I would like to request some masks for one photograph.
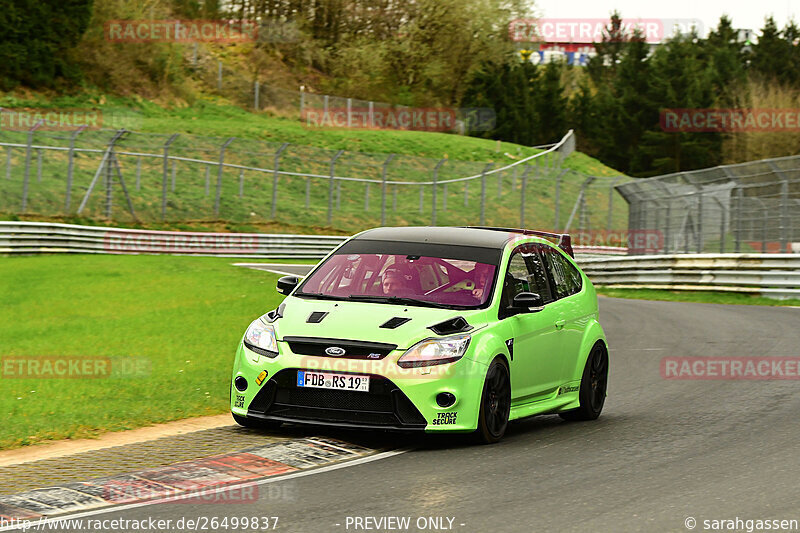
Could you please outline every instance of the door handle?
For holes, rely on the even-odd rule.
[[[555,328],[561,330],[559,329],[563,329],[565,325],[565,320],[561,319],[555,322]]]

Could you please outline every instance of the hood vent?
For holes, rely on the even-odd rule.
[[[306,323],[318,323],[322,321],[328,314],[328,312],[324,312],[316,311],[311,313],[307,319]]]
[[[278,308],[267,313],[267,322],[272,323],[283,316],[283,313],[286,305],[285,303],[281,303]]]
[[[380,328],[390,329],[394,329],[402,325],[411,320],[410,318],[398,317],[393,317],[381,325]]]
[[[439,335],[448,335],[462,333],[472,330],[473,326],[469,325],[463,317],[459,316],[454,318],[447,320],[429,327],[433,332]]]

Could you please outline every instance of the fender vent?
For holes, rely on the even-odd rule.
[[[402,325],[411,320],[410,318],[397,317],[393,317],[381,325],[380,328],[390,329],[394,329]]]
[[[324,312],[316,311],[311,313],[307,319],[307,323],[318,323],[322,321],[328,314],[328,312]]]
[[[447,335],[467,332],[473,329],[473,326],[469,325],[463,317],[459,316],[428,327],[430,329],[435,333],[439,335]]]

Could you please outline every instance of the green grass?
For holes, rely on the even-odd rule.
[[[0,259],[0,340],[0,359],[72,356],[107,357],[128,357],[150,367],[143,377],[88,379],[12,379],[2,376],[0,449],[21,446],[51,439],[91,437],[103,432],[127,429],[189,417],[221,413],[227,409],[230,372],[235,348],[249,321],[277,305],[281,298],[274,289],[277,275],[229,265],[233,259],[159,256],[32,256]]]
[[[440,181],[479,174],[488,161],[497,168],[538,152],[528,147],[451,134],[409,131],[306,128],[299,120],[249,112],[221,102],[201,101],[192,107],[163,108],[152,103],[127,99],[85,96],[22,100],[0,95],[0,107],[78,108],[97,107],[104,112],[107,124],[155,134],[129,137],[119,148],[134,152],[159,153],[168,133],[188,134],[176,139],[170,154],[208,161],[217,161],[221,142],[228,137],[236,137],[225,156],[226,162],[271,169],[274,151],[284,142],[292,143],[281,158],[281,170],[328,175],[330,159],[338,149],[346,150],[337,163],[336,174],[380,180],[382,164],[389,153],[399,154],[388,169],[388,179],[406,182],[429,181],[435,161],[446,156],[449,161],[440,169]],[[239,172],[232,168],[224,171],[219,217],[213,213],[217,168],[199,163],[176,164],[177,189],[168,191],[168,220],[161,221],[162,159],[120,156],[121,169],[132,195],[138,221],[127,215],[119,186],[114,193],[114,221],[105,220],[103,205],[105,192],[99,185],[81,218],[100,223],[166,229],[348,234],[380,224],[380,185],[339,181],[332,222],[328,225],[328,180],[318,178],[311,181],[310,206],[305,208],[306,183],[303,177],[281,176],[278,186],[279,209],[276,218],[271,218],[272,173],[251,171],[244,174],[244,195],[239,197]],[[33,154],[27,217],[70,220],[76,217],[76,209],[99,164],[98,156],[82,154],[76,157],[72,207],[67,211],[64,206],[66,152],[46,152],[42,159],[42,181],[37,180],[38,154]],[[521,170],[487,177],[486,225],[520,225]],[[439,187],[437,225],[477,224],[480,220],[480,180],[472,180],[465,194],[464,182]],[[431,223],[432,197],[430,187],[424,188],[420,209],[420,186],[388,186],[386,225],[422,225]],[[525,226],[546,229],[554,228],[555,171],[530,176],[526,197]],[[586,174],[606,177],[618,173],[582,153],[573,153],[563,164],[570,171],[561,181],[559,227],[565,225]],[[0,151],[0,213],[19,214],[25,163],[25,148],[13,149],[11,179],[5,179],[5,150]],[[590,227],[606,227],[607,186],[590,187],[588,195]],[[618,197],[612,217],[615,229],[627,227],[627,205]],[[88,131],[80,139],[102,149],[108,134]],[[42,132],[37,141],[66,145],[66,138],[56,139],[52,132]],[[5,131],[0,138],[24,144],[25,133]],[[135,186],[137,164],[140,169],[140,188]],[[206,194],[206,172],[211,186]]]
[[[800,306],[800,299],[780,300],[745,294],[724,292],[706,291],[676,291],[657,289],[617,289],[597,287],[598,294],[609,297],[634,299],[687,302],[738,305],[783,306]]]

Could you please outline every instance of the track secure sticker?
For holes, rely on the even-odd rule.
[[[235,402],[234,407],[237,408],[244,408],[245,396],[236,394]]]
[[[457,412],[451,412],[449,413],[438,413],[437,418],[433,419],[431,422],[432,425],[449,425],[456,424]]]
[[[579,391],[579,386],[572,386],[568,387],[560,387],[559,390],[558,394],[559,396],[565,394]]]

